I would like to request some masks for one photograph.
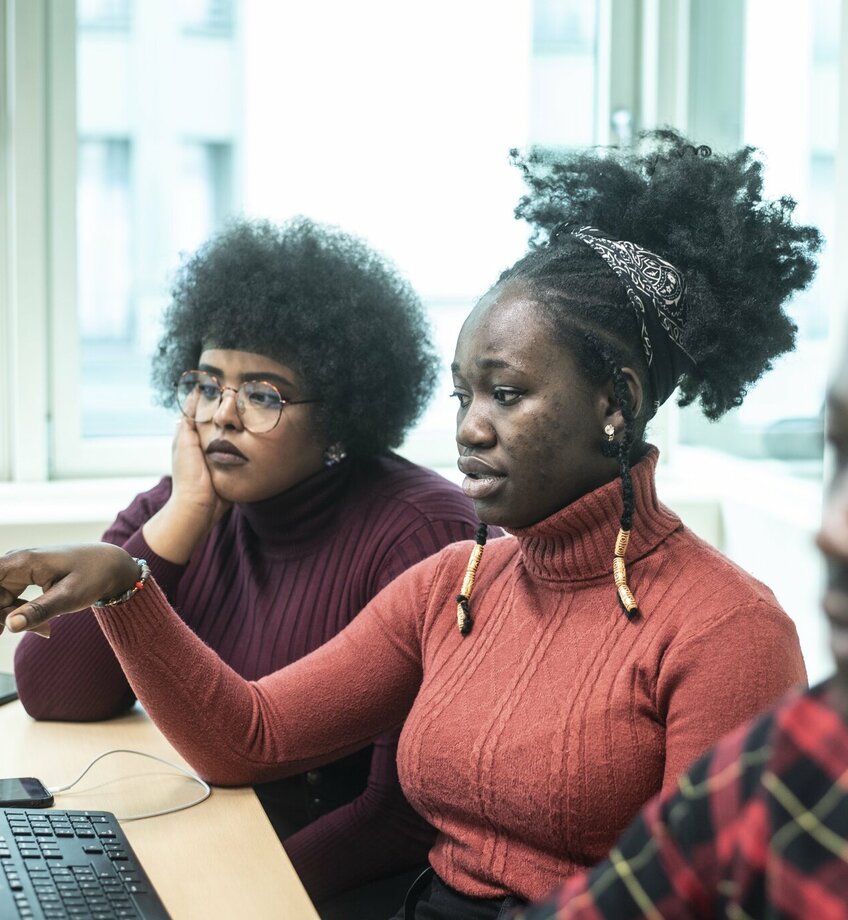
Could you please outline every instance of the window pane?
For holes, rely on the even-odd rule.
[[[495,7],[487,0],[438,0],[416,8],[381,0],[326,0],[313,4],[266,3],[253,0],[82,0],[78,5],[78,312],[82,359],[81,433],[84,439],[171,433],[170,415],[152,405],[148,383],[151,357],[172,276],[183,254],[192,252],[233,212],[282,221],[301,213],[356,233],[394,260],[424,298],[443,357],[444,381],[407,452],[428,463],[453,464],[454,414],[447,371],[459,326],[476,299],[524,249],[528,230],[510,217],[523,186],[507,157],[510,147],[538,143],[557,145],[594,143],[598,23],[596,0],[527,0]]]
[[[231,36],[234,28],[234,0],[179,0],[180,17],[183,29],[188,32],[214,34],[225,36]]]
[[[77,305],[81,361],[80,426],[83,439],[168,434],[173,428],[172,414],[154,405],[149,385],[151,354],[159,335],[159,319],[168,301],[168,288],[182,253],[191,252],[220,225],[232,209],[234,121],[226,87],[234,81],[234,51],[231,26],[232,2],[149,0],[134,6],[131,20],[129,2],[90,0],[78,6],[77,64],[78,68]],[[155,69],[144,63],[156,59]]]
[[[556,146],[592,144],[596,139],[595,113],[596,109],[597,27],[597,3],[592,0],[533,0],[533,45],[530,136],[535,144]]]
[[[119,30],[126,30],[130,27],[132,5],[130,0],[77,0],[77,16],[80,27],[90,29]]]
[[[83,340],[125,340],[130,337],[131,313],[129,294],[131,279],[130,252],[130,146],[128,141],[118,139],[84,140],[79,143],[78,162],[78,233],[79,283],[78,294],[80,329]]]

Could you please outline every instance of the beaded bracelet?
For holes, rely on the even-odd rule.
[[[116,606],[124,603],[134,596],[137,592],[143,589],[147,580],[150,575],[150,569],[146,560],[133,557],[134,561],[139,565],[139,578],[132,587],[120,595],[111,599],[99,599],[92,605],[97,608]]]

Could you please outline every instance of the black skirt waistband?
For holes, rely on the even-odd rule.
[[[462,894],[444,883],[432,868],[428,868],[413,883],[406,896],[403,909],[392,920],[505,920],[514,909],[527,903],[512,895],[501,898],[477,898]]]

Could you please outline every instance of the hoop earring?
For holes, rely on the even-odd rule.
[[[323,465],[328,468],[338,464],[347,457],[347,453],[340,441],[326,447],[323,453]]]

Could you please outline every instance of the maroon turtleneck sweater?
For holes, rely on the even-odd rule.
[[[195,638],[152,583],[124,605],[95,614],[146,709],[180,752],[206,777],[218,784],[254,783],[298,772],[354,751],[405,719],[398,752],[400,780],[411,803],[440,832],[429,859],[443,881],[472,897],[512,894],[537,901],[566,876],[601,859],[638,809],[657,791],[670,788],[689,763],[726,732],[769,705],[806,676],[795,628],[769,590],[686,529],[674,514],[658,502],[654,489],[655,449],[634,467],[635,513],[627,559],[629,579],[643,615],[630,622],[619,608],[611,568],[621,506],[620,483],[611,482],[536,525],[489,543],[480,562],[471,601],[474,625],[465,639],[457,631],[455,597],[468,564],[470,543],[452,546],[404,573],[375,598],[350,626],[310,656],[255,683],[245,681]]]
[[[234,506],[182,567],[158,557],[145,542],[141,527],[165,503],[171,492],[170,477],[136,498],[104,535],[104,540],[124,547],[133,555],[147,560],[160,587],[188,626],[239,675],[253,681],[306,656],[344,628],[370,599],[401,572],[452,542],[473,536],[476,520],[472,506],[458,488],[436,474],[393,456],[348,462],[323,471],[285,493],[262,502]],[[424,862],[434,835],[403,798],[396,775],[396,732],[383,736],[369,749],[330,767],[257,790],[276,827],[289,834],[284,846],[313,900],[320,901],[346,889]],[[125,711],[136,698],[94,618],[83,612],[58,619],[49,642],[30,634],[17,649],[15,669],[20,697],[27,711],[37,719],[98,720]],[[206,721],[203,716],[194,722],[199,734]]]

